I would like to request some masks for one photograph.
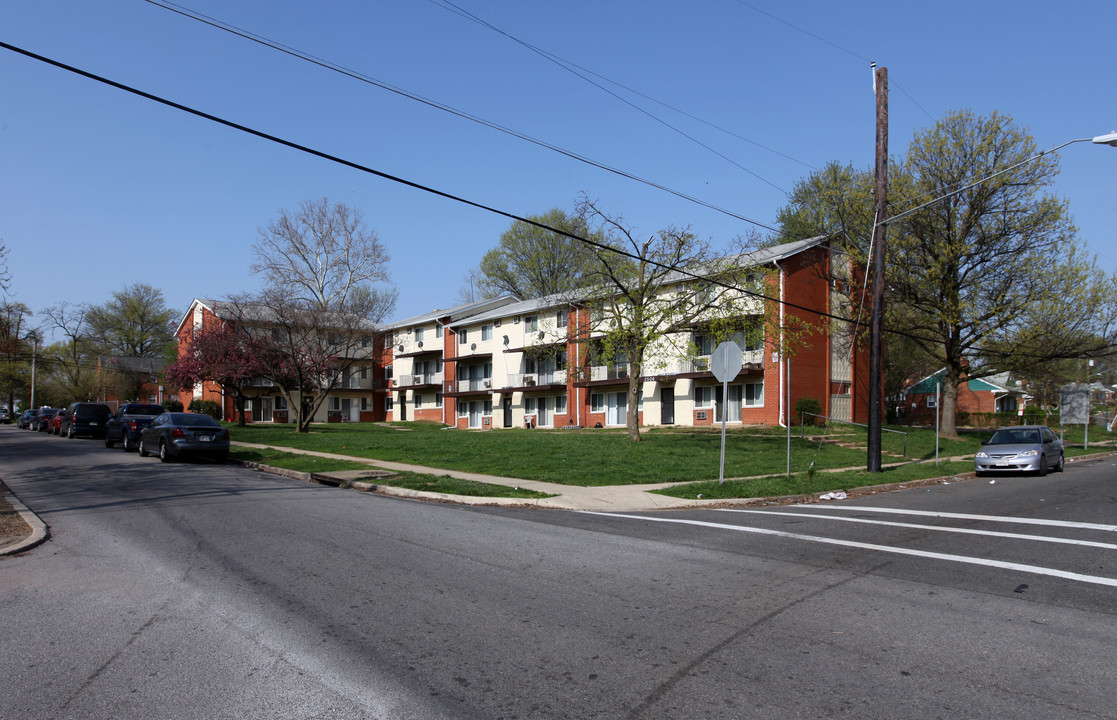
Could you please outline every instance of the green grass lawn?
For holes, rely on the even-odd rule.
[[[912,463],[897,467],[886,467],[879,473],[869,473],[863,470],[832,472],[805,472],[795,473],[789,478],[785,475],[737,480],[728,480],[720,485],[716,480],[672,487],[654,492],[673,497],[693,499],[723,499],[769,497],[818,493],[892,483],[901,483],[965,473],[973,471],[973,463],[969,461],[955,461],[936,464],[932,462]]]
[[[394,486],[426,491],[476,497],[539,498],[553,497],[551,495],[521,488],[490,484],[450,477],[445,475],[439,476],[416,473],[403,472],[389,476],[370,480],[373,484]],[[230,459],[263,464],[278,468],[310,473],[371,470],[371,466],[360,462],[316,457],[270,449],[251,449],[234,446],[230,452]]]
[[[644,443],[632,443],[622,429],[468,431],[442,428],[435,424],[410,422],[387,424],[318,424],[307,434],[296,433],[291,425],[257,424],[242,428],[231,425],[233,440],[322,451],[457,470],[583,486],[717,480],[721,435],[717,429],[665,428],[644,431]],[[786,473],[788,441],[786,431],[778,428],[735,428],[727,433],[725,477],[737,478]],[[794,427],[791,439],[791,467],[793,474],[815,468],[865,467],[865,429],[847,426],[827,433],[826,438],[861,447],[845,447],[821,440],[824,429],[810,428],[804,439]],[[934,458],[934,433],[917,429],[907,436],[908,458]],[[977,435],[942,444],[941,456],[974,454],[981,440]],[[885,463],[902,460],[903,438],[886,432],[883,441]]]
[[[826,428],[793,428],[790,440],[792,477],[787,478],[788,438],[786,428],[736,427],[727,432],[725,483],[718,486],[720,428],[646,428],[643,443],[632,443],[623,429],[469,431],[445,428],[431,423],[408,422],[385,424],[315,424],[307,435],[295,432],[292,425],[257,424],[242,428],[230,424],[233,440],[502,476],[581,486],[682,482],[692,484],[663,492],[680,497],[752,497],[811,493],[952,475],[972,471],[972,460],[948,463],[949,456],[971,457],[992,431],[964,431],[960,440],[939,439],[940,464],[934,464],[936,438],[932,429],[896,427],[908,434],[883,433],[883,464],[908,461],[904,466],[876,474],[864,473],[866,429],[842,424]],[[445,477],[405,473],[398,480],[378,482],[454,494],[494,496],[535,497],[525,491],[481,484],[476,487]],[[258,451],[234,446],[233,456],[309,472],[362,469],[368,466],[350,461],[313,458],[272,451]],[[1108,433],[1091,431],[1090,450],[1082,449],[1082,427],[1066,429],[1068,458],[1105,449],[1100,443],[1113,442]],[[819,471],[846,468],[837,473]]]

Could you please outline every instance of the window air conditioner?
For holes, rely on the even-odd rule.
[[[487,389],[492,387],[491,386],[491,379],[484,379],[483,382],[483,387]]]

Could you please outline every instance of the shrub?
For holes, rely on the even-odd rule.
[[[804,397],[797,400],[795,404],[795,416],[801,418],[804,424],[819,425],[824,423],[826,419],[816,416],[821,416],[822,412],[822,407],[820,401],[816,399]],[[803,413],[810,413],[814,416],[804,416]]]
[[[193,399],[188,408],[189,412],[204,414],[208,415],[220,421],[221,417],[221,409],[220,405],[217,401]]]
[[[164,409],[169,412],[183,412],[183,405],[178,399],[168,399],[161,403]]]

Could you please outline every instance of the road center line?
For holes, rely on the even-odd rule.
[[[746,513],[764,515],[774,515],[834,521],[859,523],[963,534],[967,534],[1074,545],[1100,548],[1110,550],[1117,550],[1117,544],[1038,535],[1032,535],[965,528],[960,528],[859,518],[839,517],[801,512],[790,512],[721,508],[721,512]]]
[[[1038,518],[1028,518],[929,511],[923,511],[865,506],[843,505],[812,505],[808,506],[813,510],[863,511],[887,514],[897,514],[973,520],[1025,524],[1070,528],[1099,530],[1111,532],[1117,532],[1117,525],[1053,520]]]
[[[723,530],[752,533],[805,541],[941,560],[952,562],[998,568],[1054,577],[1093,584],[1117,587],[1117,579],[1094,576],[1037,566],[942,553],[926,551],[793,533],[782,531],[687,519],[647,516],[591,511],[580,511],[585,514],[664,523],[684,524]]]

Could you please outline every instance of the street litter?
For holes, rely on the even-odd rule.
[[[837,491],[835,492],[829,492],[824,494],[819,497],[819,499],[824,500],[842,500],[847,499],[848,496],[846,492],[842,491]]]

